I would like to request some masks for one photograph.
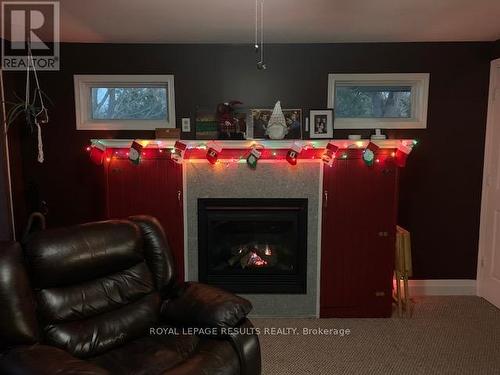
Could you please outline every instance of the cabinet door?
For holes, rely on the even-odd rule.
[[[397,170],[394,165],[377,164],[368,168],[360,158],[336,160],[333,167],[324,166],[321,275],[321,316],[390,316],[392,275],[395,239],[396,191]]]
[[[376,165],[372,168],[370,178],[371,182],[370,191],[371,200],[370,205],[371,209],[370,222],[370,241],[367,245],[366,250],[373,266],[368,269],[367,277],[370,282],[368,286],[368,298],[366,302],[375,316],[390,316],[392,311],[392,284],[394,265],[397,220],[398,184],[398,168],[393,164],[389,162],[385,164]]]
[[[164,229],[175,260],[178,279],[184,280],[183,218],[182,195],[182,167],[169,159],[143,159],[139,165],[132,164],[128,159],[113,158],[107,167],[107,210],[109,218],[125,218],[131,215],[144,214],[156,217],[162,225]]]

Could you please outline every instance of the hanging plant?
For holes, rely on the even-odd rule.
[[[38,151],[38,162],[43,163],[44,159],[41,129],[41,124],[46,124],[49,120],[47,107],[45,107],[44,100],[45,99],[52,104],[48,96],[41,90],[30,47],[28,47],[26,78],[26,91],[24,100],[15,94],[17,102],[5,102],[11,105],[6,117],[6,130],[8,131],[13,123],[19,118],[23,118],[27,127],[29,128],[31,132],[37,131]],[[33,90],[33,94],[31,97],[31,72],[33,75],[36,87]]]
[[[7,119],[6,128],[8,132],[12,124],[14,124],[19,117],[24,118],[26,125],[32,133],[35,130],[37,121],[42,124],[48,123],[48,113],[46,108],[36,104],[36,96],[43,96],[48,102],[52,104],[50,98],[42,91],[36,88],[33,94],[33,99],[30,103],[23,100],[16,94],[15,95],[17,102],[12,102],[6,101],[10,108],[7,114]]]

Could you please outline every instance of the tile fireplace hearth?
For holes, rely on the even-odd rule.
[[[256,170],[250,170],[246,164],[235,163],[229,167],[219,167],[207,168],[205,163],[185,163],[185,196],[186,260],[186,274],[188,280],[200,280],[200,255],[198,218],[199,202],[223,199],[252,201],[267,200],[303,201],[307,201],[307,214],[303,217],[306,222],[306,252],[299,257],[299,263],[303,261],[305,279],[305,292],[297,292],[297,287],[289,289],[283,288],[281,292],[263,293],[255,289],[238,293],[251,301],[254,307],[252,316],[301,316],[306,317],[317,316],[318,306],[318,264],[319,250],[318,246],[320,194],[320,162],[300,163],[293,168],[283,168],[289,163],[282,163],[267,163],[261,162]],[[255,269],[245,271],[251,274],[255,271],[268,272]],[[248,279],[244,282],[256,282]],[[283,281],[280,288],[285,286]],[[302,255],[305,259],[300,260]]]
[[[231,199],[198,199],[198,250],[199,281],[221,287],[239,293],[288,293],[306,294],[307,244],[307,199],[255,199],[233,198]]]

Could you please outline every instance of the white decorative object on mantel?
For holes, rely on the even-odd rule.
[[[375,132],[375,134],[371,135],[370,139],[373,140],[383,140],[387,138],[386,135],[382,134],[381,129],[376,129]]]

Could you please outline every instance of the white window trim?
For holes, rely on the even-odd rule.
[[[389,85],[411,86],[412,90],[412,117],[407,119],[375,118],[337,118],[334,115],[334,129],[423,129],[427,128],[428,99],[430,75],[429,73],[393,73],[389,74],[328,74],[328,97],[327,108],[334,108],[335,98],[335,87],[338,82],[356,85]]]
[[[175,106],[174,75],[74,75],[75,104],[76,118],[76,126],[77,130],[153,130],[157,128],[176,128]],[[113,86],[122,85],[129,87],[149,85],[159,86],[167,84],[168,99],[168,120],[95,120],[91,118],[91,97],[90,92],[92,87],[101,86],[106,83]]]

